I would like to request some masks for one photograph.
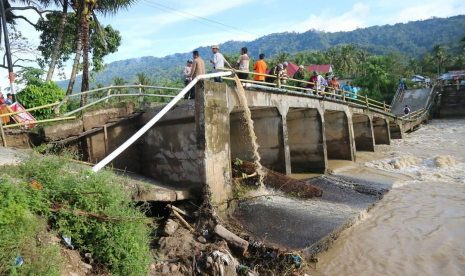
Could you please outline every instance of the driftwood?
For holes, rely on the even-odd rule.
[[[214,229],[214,234],[215,234],[226,241],[231,248],[237,251],[243,255],[246,253],[249,245],[249,243],[245,240],[239,237],[231,232],[221,225],[218,224]]]
[[[268,169],[263,167],[263,170],[265,174],[264,185],[271,188],[282,191],[286,194],[293,196],[301,197],[305,198],[320,197],[324,194],[323,190],[319,188],[302,182],[285,175]],[[233,167],[239,171],[248,175],[252,174],[256,171],[256,167],[254,163],[242,160],[238,162],[238,159],[233,159],[232,162]]]

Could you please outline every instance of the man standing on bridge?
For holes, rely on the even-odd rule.
[[[409,110],[408,105],[405,105],[405,107],[403,111],[404,111],[404,115],[409,115],[410,113],[410,108]]]
[[[213,55],[213,59],[209,62],[213,64],[213,73],[220,72],[222,72],[216,69],[220,69],[224,68],[224,66],[225,62],[228,66],[229,67],[234,70],[232,66],[229,63],[219,51],[219,47],[218,45],[214,45],[212,48]],[[221,77],[215,77],[214,80],[216,82],[222,82]]]
[[[194,50],[193,55],[194,60],[191,67],[191,72],[189,80],[189,82],[191,81],[198,76],[201,75],[205,74],[205,64],[204,62],[199,55],[199,51],[195,51]],[[190,93],[185,93],[184,99],[188,99],[190,94],[190,99],[195,99],[195,86],[191,88]]]

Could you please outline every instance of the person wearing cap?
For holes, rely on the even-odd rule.
[[[293,78],[297,80],[303,80],[305,79],[305,75],[304,66],[302,65],[300,65],[298,71],[297,70],[293,77]],[[306,83],[301,82],[297,82],[296,85],[298,87],[306,88]],[[298,89],[297,90],[298,92],[302,92],[304,90]]]
[[[314,89],[315,88],[315,84],[317,84],[318,80],[318,76],[319,76],[317,71],[314,71],[312,75],[309,79],[309,80],[307,81],[311,83],[307,84],[307,88],[312,89]],[[315,94],[317,94],[316,88],[314,92],[313,90],[314,95]]]
[[[245,47],[244,46],[241,50],[241,54],[239,58],[236,63],[236,68],[237,66],[239,70],[245,72],[249,72],[249,69],[250,59],[247,53],[248,53],[248,49]],[[237,74],[240,79],[247,79],[248,77],[248,73],[239,73]]]
[[[288,73],[287,72],[288,62],[284,62],[282,63],[283,65],[282,75],[284,79],[283,80],[283,84],[286,84],[286,80],[289,79]]]
[[[185,86],[187,86],[190,81],[189,81],[191,73],[191,71],[193,60],[192,58],[191,58],[187,60],[187,63],[183,70],[183,74]]]
[[[198,51],[197,50],[193,52],[193,59],[194,59],[191,67],[191,71],[189,79],[189,83],[191,81],[198,76],[201,75],[205,74],[205,64],[201,57],[200,56]],[[195,86],[193,86],[190,91],[190,93],[186,93],[184,97],[184,99],[195,99]]]
[[[213,57],[211,61],[209,62],[213,64],[213,73],[219,72],[223,72],[218,70],[224,68],[224,64],[226,63],[232,70],[233,68],[229,63],[219,51],[219,46],[217,45],[213,45],[215,46],[212,46]],[[214,80],[216,82],[222,82],[221,77],[215,77]]]
[[[265,56],[263,53],[259,55],[259,60],[256,62],[255,63],[253,69],[254,69],[256,73],[263,74],[265,74],[267,69],[267,66],[265,60],[264,62]],[[265,76],[259,75],[255,75],[254,77],[254,81],[261,81],[261,82],[265,81]]]
[[[279,82],[280,80],[281,85],[286,85],[286,81],[290,78],[289,77],[287,74],[286,66],[283,64],[278,64],[278,68],[277,75]]]

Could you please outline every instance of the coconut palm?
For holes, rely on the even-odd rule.
[[[153,82],[149,76],[149,75],[144,72],[139,72],[138,74],[137,72],[137,77],[135,82],[133,83],[135,84],[146,85],[148,86],[153,85]],[[141,88],[142,93],[146,93],[144,92],[148,89],[146,88]]]
[[[355,50],[355,46],[353,45],[345,45],[341,47],[341,61],[340,70],[346,73],[348,73],[352,72],[355,64],[354,58]]]
[[[357,63],[361,66],[358,67],[360,67],[362,75],[365,76],[366,74],[366,63],[368,60],[369,55],[367,51],[364,49],[357,51],[356,56]]]
[[[433,52],[434,52],[438,67],[438,76],[440,73],[441,65],[444,59],[445,53],[444,47],[438,44],[435,44],[433,48]]]
[[[127,84],[128,82],[124,79],[120,77],[114,77],[113,80],[113,85],[117,86],[121,86]],[[117,88],[116,90],[116,94],[126,94],[127,89],[123,88]],[[121,99],[121,97],[118,97],[118,101],[122,100]]]
[[[78,45],[73,67],[73,73],[77,72],[77,66],[79,62],[82,47],[83,60],[82,67],[83,69],[81,91],[89,91],[89,22],[92,17],[95,22],[97,27],[97,31],[104,42],[103,32],[95,13],[98,12],[103,15],[114,14],[122,8],[127,8],[133,4],[138,0],[71,0],[72,7],[78,15],[79,20],[78,33]],[[84,94],[81,98],[81,106],[85,105],[88,97]]]

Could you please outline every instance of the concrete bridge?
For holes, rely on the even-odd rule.
[[[374,151],[376,144],[390,144],[391,139],[401,139],[403,131],[402,121],[388,112],[352,103],[299,93],[266,92],[253,90],[246,90],[247,103],[251,111],[262,163],[265,167],[289,175],[293,173],[316,172],[324,173],[327,169],[328,159],[355,160],[357,151]],[[198,187],[206,184],[210,188],[213,203],[223,202],[231,196],[232,186],[231,158],[239,158],[245,160],[252,160],[252,145],[246,134],[242,111],[235,89],[223,84],[206,81],[197,85],[196,99],[179,103],[142,137],[138,143],[140,173],[151,178],[180,187]],[[157,114],[163,107],[161,106],[147,111],[138,118],[137,123],[143,125]]]

